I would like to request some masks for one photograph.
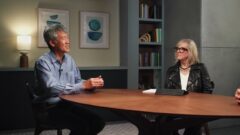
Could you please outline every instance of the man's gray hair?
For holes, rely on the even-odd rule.
[[[44,39],[46,43],[50,49],[51,50],[52,50],[51,46],[49,42],[51,40],[56,40],[57,38],[57,32],[61,31],[66,32],[65,27],[61,24],[57,24],[53,25],[50,25],[46,26],[44,31],[43,34]]]

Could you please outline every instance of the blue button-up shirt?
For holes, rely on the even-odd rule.
[[[37,60],[35,64],[35,72],[36,80],[38,88],[36,92],[39,97],[40,100],[47,102],[51,104],[58,103],[56,102],[60,101],[59,96],[59,95],[64,94],[71,94],[80,92],[82,89],[82,84],[84,80],[81,77],[80,72],[71,56],[67,54],[64,55],[62,63],[59,62],[56,58],[54,53],[50,51],[49,53],[46,53]]]

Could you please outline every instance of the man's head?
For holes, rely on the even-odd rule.
[[[55,52],[56,53],[64,53],[69,52],[70,48],[69,47],[70,43],[69,38],[66,31],[65,30],[64,26],[62,25],[52,25],[50,26],[46,29],[45,29],[43,34],[45,42],[46,42],[51,51]]]

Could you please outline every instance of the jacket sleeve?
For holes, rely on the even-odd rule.
[[[201,73],[202,87],[204,93],[212,93],[214,85],[210,78],[209,74],[207,70],[207,69],[204,64],[202,64],[201,69]]]
[[[165,82],[164,84],[164,88],[170,88],[170,85],[169,82],[170,84],[169,79],[170,73],[169,68],[166,73]]]
[[[169,68],[168,69],[166,73],[166,77],[165,80],[164,88],[171,89],[181,89],[181,87],[180,83],[178,79],[178,72],[176,72],[175,68],[177,67],[171,67]]]

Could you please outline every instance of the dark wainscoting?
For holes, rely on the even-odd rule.
[[[29,99],[27,93],[27,91],[24,85],[26,81],[33,83],[34,81],[34,74],[32,69],[0,69],[0,82],[1,86],[0,95],[0,130],[26,129],[34,127],[34,121]],[[106,69],[102,68],[98,69],[96,68],[94,69],[80,69],[82,78],[86,79],[90,77],[94,77],[100,75],[104,78],[105,84],[105,88],[127,88],[127,70],[122,68],[118,69],[117,68],[113,69]],[[107,121],[111,121],[122,120],[120,118],[109,111],[101,109],[90,108],[97,112],[101,116]]]

